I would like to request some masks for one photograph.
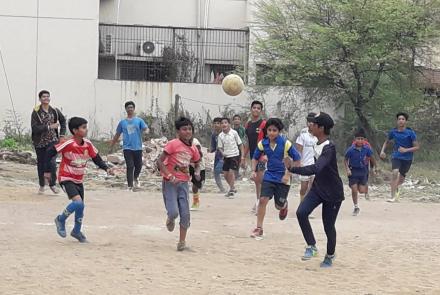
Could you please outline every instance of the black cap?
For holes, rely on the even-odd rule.
[[[317,113],[312,112],[308,113],[308,114],[306,118],[307,122],[314,122],[314,117],[317,115],[315,114]]]
[[[327,129],[329,129],[333,127],[334,126],[334,122],[330,115],[327,115],[329,114],[322,112],[320,112],[315,115],[313,123],[317,124],[318,126],[322,126]]]
[[[359,137],[366,138],[366,133],[364,129],[363,128],[359,128],[355,133],[355,137]]]

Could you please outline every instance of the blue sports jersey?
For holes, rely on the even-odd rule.
[[[409,161],[413,159],[413,152],[401,153],[397,150],[401,147],[410,148],[414,146],[413,142],[417,140],[415,132],[410,128],[406,128],[400,132],[397,128],[393,128],[395,129],[390,130],[388,136],[388,140],[394,140],[394,143],[392,157],[394,159],[407,160]]]
[[[373,153],[372,149],[367,145],[363,145],[360,149],[356,148],[356,146],[352,145],[347,150],[345,154],[345,159],[347,159],[349,164],[349,167],[357,169],[368,169],[369,160],[368,162],[367,159],[373,155]]]

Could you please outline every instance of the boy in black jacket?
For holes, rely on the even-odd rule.
[[[307,244],[303,260],[308,260],[316,256],[318,251],[316,246],[316,242],[308,217],[315,208],[322,204],[322,218],[327,239],[327,252],[323,261],[320,267],[331,267],[335,256],[336,236],[335,222],[342,202],[344,198],[343,184],[338,172],[335,145],[328,140],[330,130],[334,125],[332,118],[326,113],[321,112],[315,116],[311,130],[312,134],[317,137],[318,141],[314,148],[315,152],[315,164],[302,167],[289,167],[292,173],[303,175],[315,175],[315,179],[311,188],[298,208],[296,213],[302,232]]]

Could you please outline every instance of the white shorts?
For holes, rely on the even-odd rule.
[[[309,176],[299,175],[299,180],[303,182],[303,181],[306,182],[304,181],[309,181],[315,176],[313,175]]]

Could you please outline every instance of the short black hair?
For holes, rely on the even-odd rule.
[[[312,112],[308,113],[308,114],[306,118],[307,122],[313,122],[314,120],[314,116],[315,118],[316,114],[317,113]]]
[[[40,99],[44,94],[48,94],[50,97],[50,92],[47,90],[41,90],[38,95]]]
[[[222,123],[225,119],[230,125],[230,119],[226,117],[224,117],[221,119],[221,121]]]
[[[89,122],[85,119],[81,117],[73,117],[69,119],[68,125],[69,129],[72,135],[74,134],[73,130],[76,129],[77,129],[81,126],[88,123]]]
[[[131,105],[132,105],[134,109],[135,107],[135,103],[132,101],[128,101],[126,102],[124,107],[126,108]]]
[[[409,115],[407,113],[403,112],[400,112],[396,114],[396,119],[400,118],[398,117],[400,116],[404,116],[406,121],[407,120],[409,119]]]
[[[175,126],[176,130],[181,130],[179,129],[185,126],[191,126],[192,130],[194,130],[194,128],[193,124],[190,119],[189,119],[185,117],[181,117],[175,121]]]
[[[237,114],[233,116],[233,121],[236,117],[237,118],[241,119],[241,116]]]
[[[222,119],[221,117],[216,117],[213,119],[213,123],[218,123],[216,122],[221,123]]]
[[[263,103],[260,101],[256,100],[251,103],[251,108],[255,105],[260,105],[262,110],[263,108]]]
[[[267,130],[269,126],[273,126],[277,128],[280,132],[281,131],[284,129],[284,125],[280,119],[276,118],[269,118],[266,123],[264,129],[263,127],[263,132],[266,137],[267,133]]]
[[[330,135],[330,131],[334,126],[334,122],[330,115],[324,112],[319,112],[314,118],[314,122],[312,122],[319,126],[317,127],[322,127],[324,128],[324,132],[326,135]]]
[[[363,128],[359,128],[355,133],[355,135],[354,133],[355,138],[362,137],[362,138],[366,138],[366,133],[364,129]]]

